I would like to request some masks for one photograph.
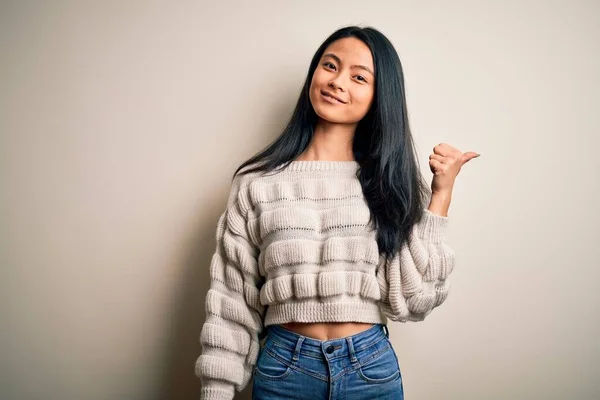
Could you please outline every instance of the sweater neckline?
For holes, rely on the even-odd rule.
[[[294,171],[355,171],[359,168],[359,164],[356,160],[341,161],[319,160],[294,160],[289,163],[286,169]]]

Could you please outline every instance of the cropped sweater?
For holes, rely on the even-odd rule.
[[[342,322],[387,323],[388,319],[401,322],[422,320],[447,298],[449,286],[448,276],[454,268],[454,251],[445,244],[445,229],[449,219],[424,209],[421,221],[415,224],[408,239],[388,263],[379,254],[375,231],[369,223],[370,212],[356,174],[360,165],[355,161],[293,161],[287,167],[270,173],[258,172],[235,176],[232,182],[226,209],[220,217],[216,233],[216,249],[210,264],[210,284],[205,303],[206,319],[200,332],[201,353],[196,362],[195,372],[201,381],[201,399],[233,399],[236,390],[241,391],[251,379],[266,326],[291,322]]]

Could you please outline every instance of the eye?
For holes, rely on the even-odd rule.
[[[359,80],[363,79],[362,80],[363,82],[367,82],[365,78],[363,76],[359,75],[355,76],[358,78],[360,78]]]
[[[335,65],[332,63],[328,61],[327,61],[323,63],[323,65],[330,68],[335,69]]]

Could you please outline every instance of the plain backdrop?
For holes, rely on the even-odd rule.
[[[425,177],[431,179],[427,158],[439,141],[482,156],[464,165],[454,189],[447,240],[458,256],[448,300],[422,323],[390,323],[391,340],[399,357],[407,400],[600,399],[600,308],[599,203],[600,4],[596,1],[274,1],[236,1],[3,1],[0,10],[0,191],[1,261],[0,398],[10,400],[196,399],[200,382],[194,375],[212,254],[217,220],[225,205],[234,168],[279,135],[294,106],[314,51],[331,32],[350,23],[376,27],[390,38],[400,55],[404,67],[410,120]],[[250,387],[238,398],[249,399]]]

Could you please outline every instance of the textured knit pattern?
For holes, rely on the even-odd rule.
[[[368,224],[370,213],[356,174],[359,164],[353,161],[294,161],[284,170],[268,173],[254,173],[234,177],[225,213],[220,216],[216,234],[217,245],[210,267],[210,287],[206,297],[206,318],[200,337],[202,352],[196,363],[196,374],[202,380],[201,399],[232,399],[236,390],[241,391],[250,381],[260,348],[260,342],[264,328],[269,325],[291,322],[344,322],[387,323],[387,319],[404,322],[422,320],[446,299],[449,288],[448,276],[454,268],[454,252],[445,243],[445,229],[449,219],[424,210],[421,221],[413,227],[410,237],[390,262],[385,263],[379,254],[375,230]]]

